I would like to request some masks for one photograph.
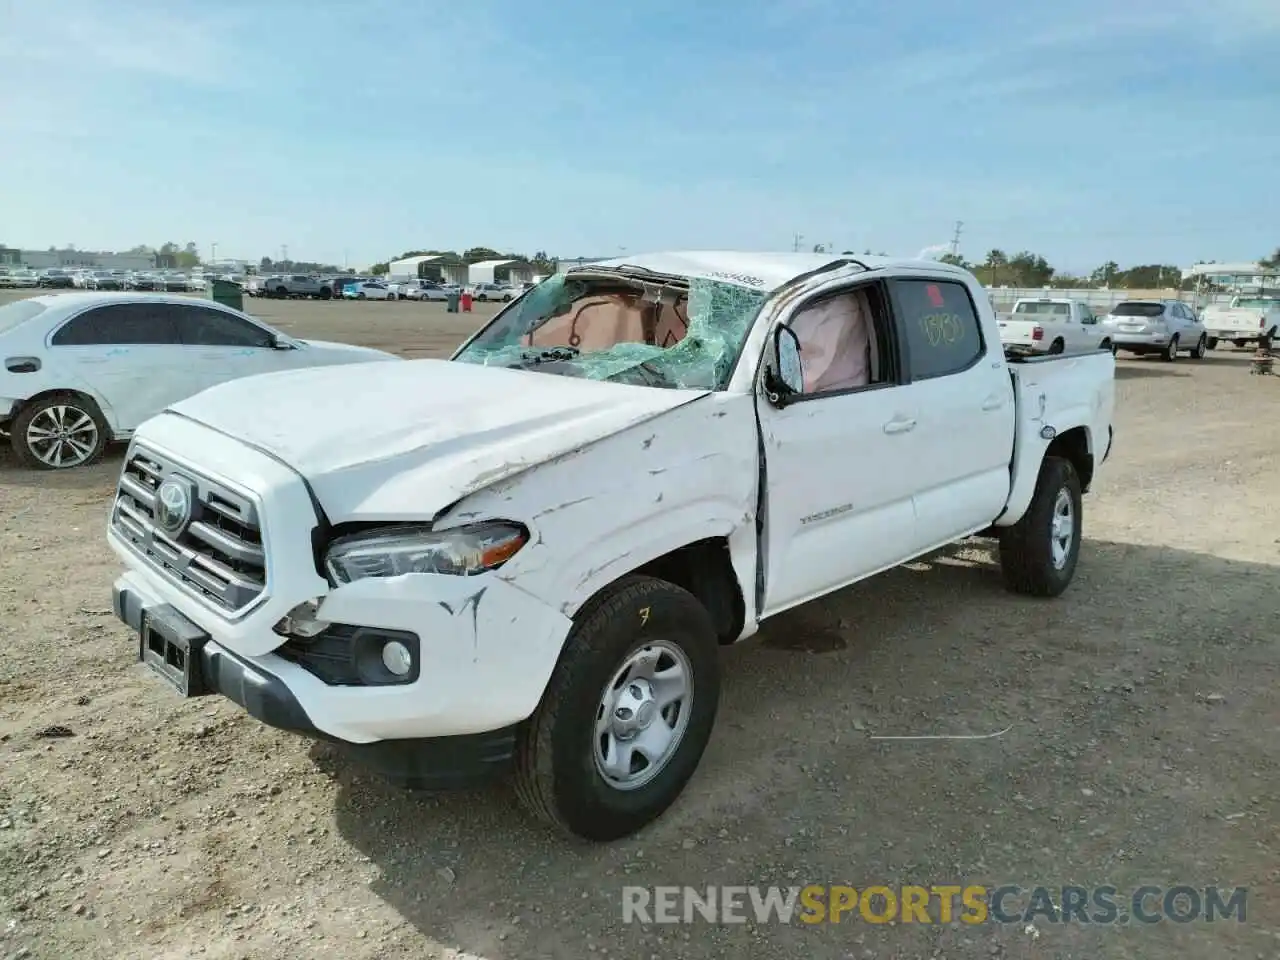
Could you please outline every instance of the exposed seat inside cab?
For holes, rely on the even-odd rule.
[[[668,347],[680,342],[687,333],[687,322],[684,312],[685,302],[654,304],[644,302],[639,297],[620,294],[599,294],[581,298],[572,305],[567,313],[550,319],[523,338],[524,345],[546,348],[561,347],[575,347],[584,351],[604,350],[621,343],[650,343],[657,346]],[[645,336],[647,327],[652,336]]]

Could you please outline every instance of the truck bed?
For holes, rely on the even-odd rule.
[[[1033,494],[1041,462],[1047,448],[1054,443],[1084,443],[1097,464],[1109,453],[1112,436],[1111,422],[1114,405],[1115,358],[1109,350],[1099,349],[1058,354],[1008,358],[1010,375],[1013,383],[1017,416],[1011,467],[1010,497],[1004,514],[997,524],[1020,517]],[[1088,424],[1082,431],[1060,436],[1056,424],[1068,422]],[[1082,485],[1087,489],[1090,477],[1081,477]]]

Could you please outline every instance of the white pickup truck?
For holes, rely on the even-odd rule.
[[[1228,305],[1211,304],[1203,310],[1201,319],[1208,332],[1208,349],[1215,349],[1219,341],[1228,341],[1238,347],[1245,347],[1258,342],[1261,335],[1268,334],[1274,338],[1280,328],[1280,296],[1240,296],[1232,298]]]
[[[1017,354],[1051,354],[1100,349],[1112,349],[1113,345],[1087,302],[1065,298],[1024,298],[1016,301],[1011,314],[999,320],[1000,336],[1007,352]]]
[[[1030,596],[1056,597],[1070,584],[1081,548],[1082,500],[1111,449],[1115,358],[1106,352],[1006,361],[985,291],[969,272],[937,262],[802,254],[666,253],[590,264],[550,278],[496,316],[451,358],[261,375],[205,390],[141,425],[127,453],[106,532],[126,570],[114,584],[114,609],[136,638],[139,659],[182,695],[222,694],[268,725],[331,741],[401,785],[437,789],[512,771],[524,804],[552,825],[597,842],[627,835],[659,816],[688,783],[710,738],[719,700],[719,646],[749,638],[767,618],[976,533],[996,537],[1007,587]]]

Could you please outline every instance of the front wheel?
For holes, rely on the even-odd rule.
[[[523,805],[539,818],[568,833],[593,841],[608,841],[631,835],[660,816],[676,799],[694,773],[709,740],[718,705],[720,680],[718,641],[708,613],[692,595],[671,583],[646,576],[628,576],[601,591],[579,614],[541,702],[519,737],[516,755],[516,791]]]
[[[1065,344],[1063,340],[1059,338],[1054,340],[1047,352],[1050,355],[1058,355],[1063,353],[1065,349]]]
[[[72,394],[55,394],[29,404],[22,409],[12,423],[10,442],[17,457],[25,466],[46,470],[70,469],[91,463],[102,454],[108,439],[109,427],[95,407]]]
[[[1178,336],[1174,335],[1170,340],[1162,355],[1163,362],[1175,362],[1178,356],[1179,346]]]
[[[1203,360],[1207,352],[1207,337],[1202,335],[1193,349],[1190,354],[1191,359],[1196,360]]]
[[[1022,518],[1014,525],[1000,531],[1000,558],[1003,576],[1007,587],[1014,592],[1038,597],[1055,597],[1063,593],[1072,580],[1078,559],[1082,533],[1082,497],[1079,477],[1071,461],[1048,455],[1043,461],[1032,500]]]

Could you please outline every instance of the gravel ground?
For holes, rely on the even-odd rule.
[[[713,743],[686,794],[662,820],[632,840],[597,848],[566,842],[527,821],[504,786],[474,794],[420,795],[397,792],[345,766],[326,749],[265,728],[217,698],[179,702],[134,664],[135,639],[111,617],[109,588],[117,568],[103,537],[119,452],[87,470],[55,476],[20,471],[5,448],[0,464],[0,957],[65,958],[340,958],[523,957],[1066,958],[1280,958],[1280,698],[1277,694],[1280,381],[1247,376],[1246,354],[1224,350],[1201,362],[1120,361],[1116,449],[1086,507],[1086,540],[1075,584],[1060,601],[1038,602],[1004,593],[987,546],[972,542],[852,588],[769,624],[759,637],[726,652],[723,703]],[[641,926],[620,921],[623,885],[1017,883],[1020,887],[1111,884],[1124,892],[1144,883],[1249,886],[1248,920],[1148,926],[891,924]],[[447,351],[475,322],[432,305],[248,302],[250,309],[293,333],[431,355]],[[873,737],[1006,731],[975,741],[885,741]]]

